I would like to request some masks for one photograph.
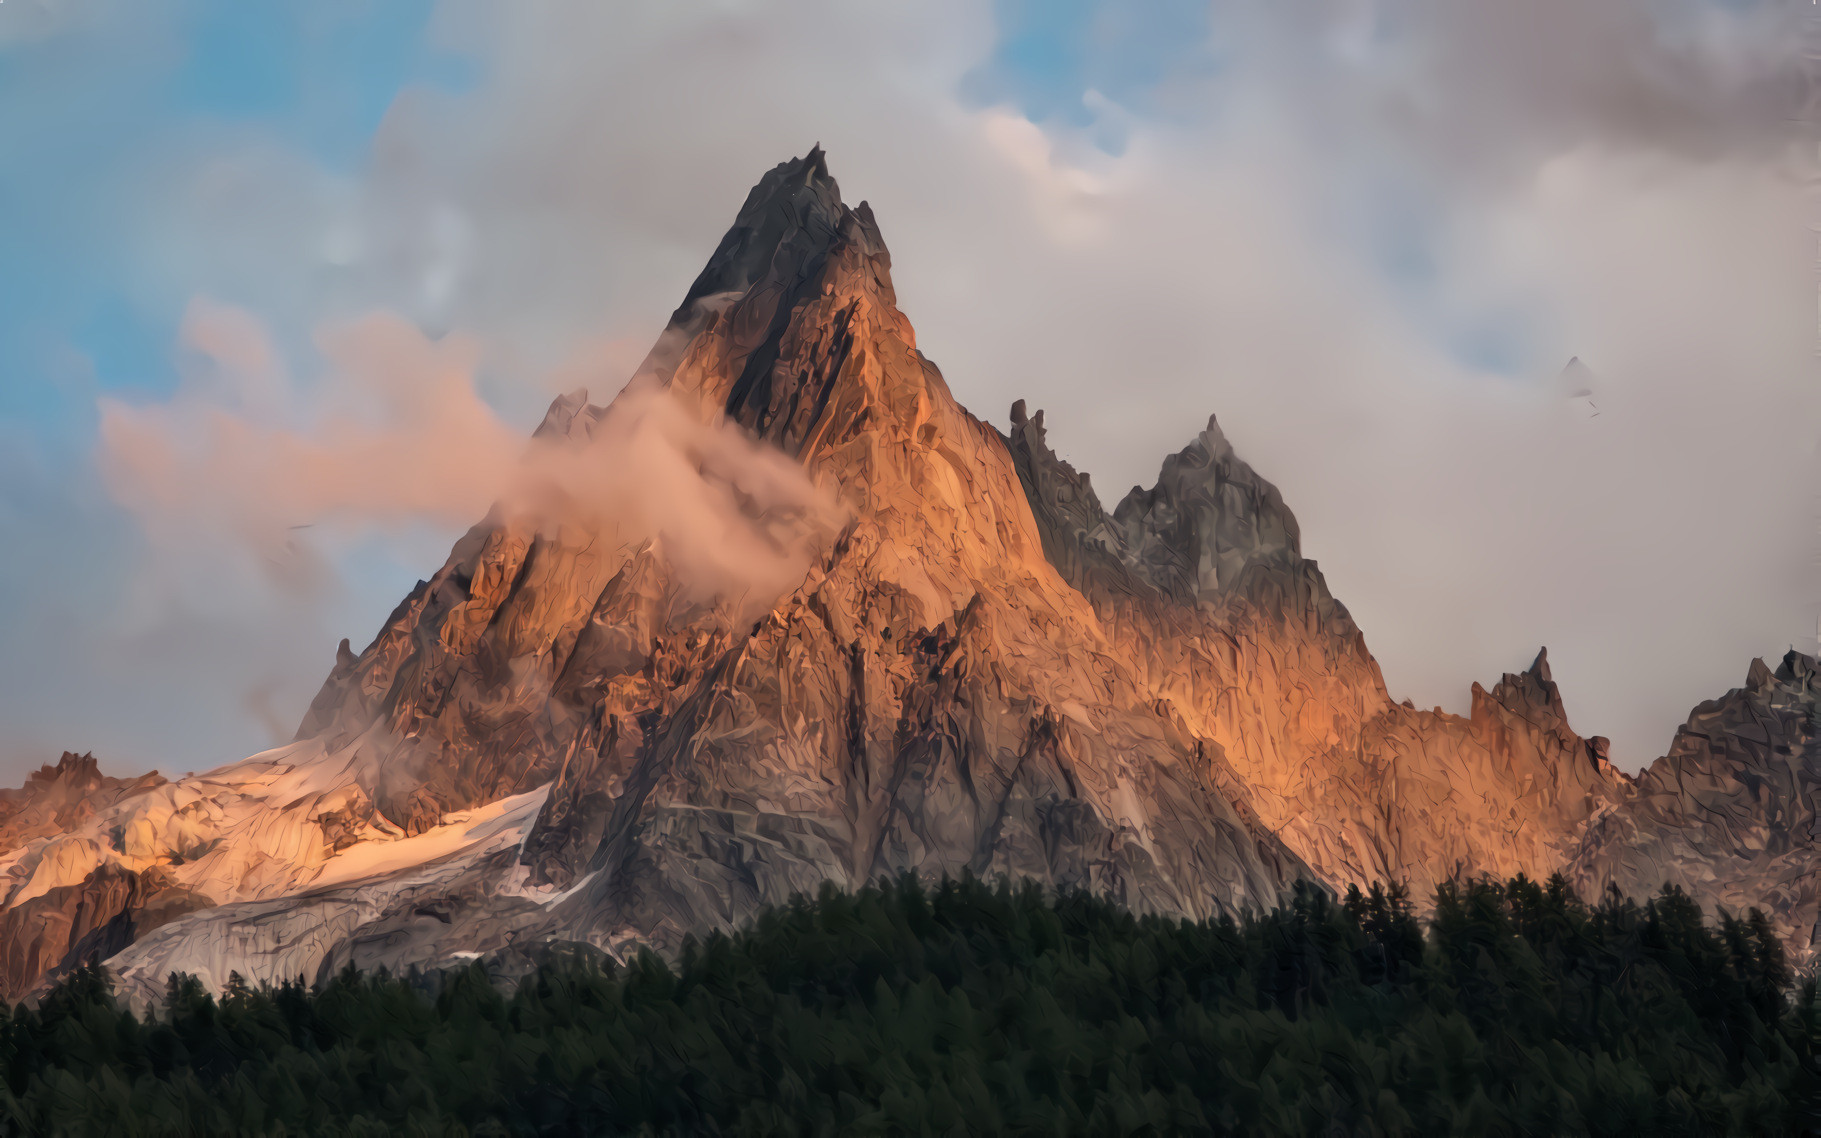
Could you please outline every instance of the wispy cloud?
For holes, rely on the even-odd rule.
[[[655,383],[641,377],[601,414],[583,410],[568,431],[530,437],[504,422],[473,385],[479,345],[456,335],[436,342],[394,315],[378,313],[318,335],[327,374],[306,389],[290,385],[258,320],[241,310],[198,301],[184,322],[185,343],[195,356],[189,379],[170,400],[138,405],[102,400],[98,460],[108,492],[137,519],[153,553],[150,573],[192,578],[225,556],[246,555],[280,587],[312,591],[328,568],[308,530],[384,531],[422,522],[457,531],[486,516],[536,532],[581,531],[610,551],[654,541],[686,586],[706,598],[733,599],[766,607],[802,575],[816,551],[845,520],[831,490],[817,487],[795,462],[718,419],[702,420]]]

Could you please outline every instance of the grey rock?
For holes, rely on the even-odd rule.
[[[155,1000],[171,970],[262,980],[322,979],[349,965],[407,973],[473,963],[508,981],[552,954],[666,949],[828,883],[851,887],[894,873],[1000,875],[1095,890],[1139,911],[1198,917],[1272,905],[1300,877],[1334,886],[1402,878],[1421,895],[1450,875],[1570,872],[1585,888],[1681,883],[1706,904],[1767,905],[1799,954],[1814,930],[1815,662],[1793,652],[1774,673],[1755,661],[1744,687],[1696,710],[1670,753],[1634,782],[1609,766],[1605,739],[1575,733],[1545,656],[1473,695],[1467,718],[1393,702],[1357,624],[1301,550],[1298,524],[1275,487],[1239,458],[1215,421],[1108,513],[1089,482],[1049,450],[1041,416],[1015,405],[1005,437],[962,409],[895,304],[890,256],[866,203],[848,209],[818,149],[762,178],[638,372],[694,414],[733,424],[842,500],[848,523],[807,557],[802,577],[754,619],[744,599],[704,594],[649,539],[615,544],[496,511],[466,534],[358,654],[345,642],[298,732],[301,773],[277,760],[178,784],[108,780],[74,757],[0,800],[12,884],[0,923],[0,978],[11,997],[43,985],[84,955],[108,959],[134,1001]],[[191,872],[211,833],[263,840],[258,889]],[[536,445],[586,445],[609,415],[577,391],[553,402]],[[269,802],[231,780],[296,780],[303,798]],[[486,841],[456,835],[460,819],[492,807]],[[352,862],[377,867],[357,879],[313,874]],[[385,849],[425,849],[417,860],[384,857]]]

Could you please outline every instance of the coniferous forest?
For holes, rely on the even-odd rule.
[[[1683,1135],[1819,1133],[1821,1028],[1813,979],[1798,983],[1762,915],[1705,917],[1685,895],[1670,889],[1642,904],[1614,895],[1586,903],[1559,881],[1445,884],[1424,920],[1399,889],[1335,898],[1309,887],[1272,913],[1196,923],[1134,916],[1102,898],[966,880],[929,886],[909,877],[850,895],[832,890],[767,912],[746,931],[690,943],[674,964],[647,953],[620,965],[590,950],[555,948],[510,986],[482,967],[405,978],[344,972],[326,984],[208,991],[192,978],[172,977],[163,1005],[137,1016],[114,997],[104,968],[79,968],[34,1006],[13,1007],[0,1038],[5,1078],[0,1127],[7,1134],[931,1134]]]

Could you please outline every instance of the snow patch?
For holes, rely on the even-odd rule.
[[[390,875],[483,845],[488,848],[473,851],[481,854],[519,845],[530,830],[549,793],[551,783],[538,789],[494,802],[479,808],[447,815],[444,824],[414,836],[390,841],[370,841],[359,843],[327,860],[309,884],[313,888],[347,883]]]

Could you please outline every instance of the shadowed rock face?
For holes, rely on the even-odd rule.
[[[762,178],[635,378],[707,423],[731,422],[841,503],[846,518],[779,596],[724,596],[687,579],[661,540],[619,541],[500,509],[467,534],[358,655],[346,642],[291,746],[175,783],[107,781],[73,757],[0,803],[10,885],[0,923],[0,980],[14,996],[85,955],[107,958],[137,998],[152,998],[174,968],[222,981],[325,975],[346,963],[397,968],[481,952],[523,955],[550,938],[673,946],[689,931],[732,924],[793,893],[898,872],[1003,874],[1103,892],[1138,910],[1198,916],[1271,903],[1299,876],[1335,884],[1404,878],[1422,893],[1454,871],[1547,874],[1569,863],[1648,888],[1656,851],[1687,867],[1721,847],[1677,832],[1682,822],[1739,835],[1653,788],[1684,768],[1719,786],[1793,852],[1800,778],[1729,775],[1744,757],[1680,748],[1634,788],[1571,728],[1545,658],[1474,696],[1466,719],[1393,703],[1358,628],[1300,549],[1298,525],[1275,488],[1239,460],[1215,423],[1107,514],[1087,480],[1048,450],[1041,418],[1015,406],[1006,437],[960,408],[895,302],[887,250],[867,205],[845,206],[818,150]],[[554,401],[536,445],[586,447],[613,415],[580,392]],[[1786,707],[1766,738],[1790,740],[1801,714]],[[1777,911],[1814,924],[1808,901]],[[1743,897],[1760,878],[1731,877]]]
[[[1753,660],[1744,686],[1696,707],[1678,732],[1668,753],[1641,772],[1621,804],[1601,812],[1585,830],[1573,861],[1571,879],[1586,893],[1613,885],[1633,894],[1653,893],[1661,884],[1677,884],[1708,905],[1720,905],[1737,914],[1757,906],[1771,915],[1798,959],[1811,955],[1821,908],[1821,831],[1817,828],[1816,794],[1821,788],[1821,670],[1815,659],[1791,650],[1773,673],[1761,660]]]

